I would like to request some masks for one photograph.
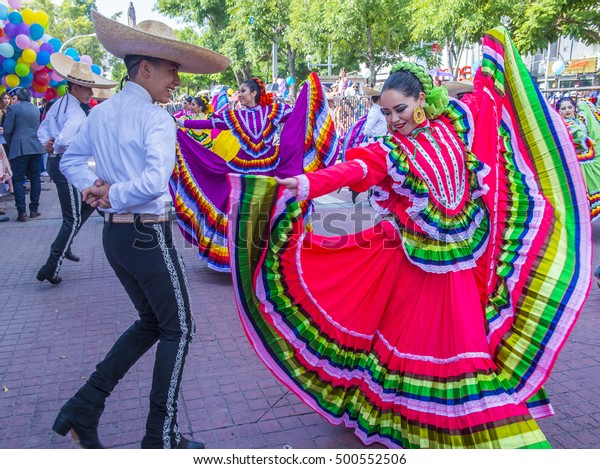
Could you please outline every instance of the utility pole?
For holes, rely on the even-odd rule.
[[[273,61],[272,66],[272,74],[273,76],[272,83],[276,83],[278,76],[278,53],[277,32],[277,28],[273,25],[273,33],[272,56]]]

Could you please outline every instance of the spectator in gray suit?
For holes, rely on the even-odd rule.
[[[24,184],[26,176],[30,181],[30,201],[29,206],[31,219],[41,215],[38,210],[41,190],[40,169],[40,161],[45,150],[37,137],[37,133],[40,123],[40,114],[37,108],[31,103],[31,93],[26,89],[20,88],[14,93],[18,100],[17,104],[9,106],[6,113],[4,128],[4,134],[8,147],[8,154],[13,174],[15,202],[18,214],[17,221],[26,222],[27,216]]]

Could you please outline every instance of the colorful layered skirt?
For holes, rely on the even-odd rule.
[[[230,175],[231,185],[228,238],[232,274],[240,318],[253,348],[272,373],[304,402],[332,424],[349,426],[365,444],[379,443],[392,448],[549,448],[548,442],[534,419],[554,414],[543,387],[587,297],[591,283],[591,227],[581,168],[563,120],[541,98],[503,29],[492,30],[485,38],[483,69],[487,100],[478,102],[484,118],[478,119],[458,102],[454,108],[457,130],[463,125],[463,140],[492,168],[490,190],[485,201],[490,223],[490,244],[475,267],[443,273],[426,272],[410,260],[403,247],[402,230],[386,219],[362,232],[332,238],[305,231],[308,207],[266,176]],[[539,111],[545,119],[533,119],[530,114]]]

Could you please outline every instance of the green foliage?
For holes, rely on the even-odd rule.
[[[485,31],[500,24],[503,17],[513,14],[520,0],[412,0],[408,18],[411,27],[414,40],[429,43],[436,41],[446,47],[450,55],[450,62],[453,67],[459,62],[462,51],[469,45],[480,42]]]
[[[533,53],[540,49],[547,47],[548,43],[556,42],[560,36],[564,36],[579,40],[587,44],[600,44],[600,0],[546,0],[528,1],[522,0],[518,3],[516,14],[511,17],[510,24],[512,35],[517,47],[521,53],[528,52]]]

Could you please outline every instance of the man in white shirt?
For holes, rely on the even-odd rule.
[[[387,135],[388,131],[387,124],[379,103],[381,90],[380,87],[369,88],[365,87],[365,93],[369,96],[371,96],[372,105],[368,113],[363,132],[365,137],[373,138]]]
[[[166,103],[180,82],[178,72],[199,73],[217,73],[229,66],[229,59],[209,50],[178,41],[169,26],[155,21],[143,21],[133,28],[109,19],[93,11],[92,16],[97,37],[103,46],[114,55],[124,59],[128,74],[124,89],[107,101],[94,107],[78,134],[63,157],[60,166],[67,179],[82,191],[84,200],[105,211],[103,242],[106,257],[137,310],[140,317],[120,337],[86,382],[61,409],[52,429],[63,436],[70,431],[83,448],[102,448],[96,429],[107,398],[120,380],[142,355],[157,343],[146,432],[141,444],[142,448],[203,448],[204,444],[183,438],[177,424],[177,400],[188,347],[195,331],[184,266],[173,242],[169,214],[172,206],[167,184],[175,165],[176,126],[173,119],[158,103]],[[88,169],[87,162],[91,156],[95,161],[97,175]]]
[[[81,62],[76,62],[70,57],[63,54],[52,54],[51,62],[55,72],[68,81],[68,92],[54,103],[47,113],[38,130],[37,136],[49,155],[47,167],[48,172],[56,186],[63,219],[61,227],[51,246],[48,259],[38,272],[36,277],[38,281],[47,281],[55,285],[63,280],[58,274],[64,258],[77,263],[80,259],[71,252],[71,246],[76,234],[95,209],[81,200],[81,194],[61,173],[59,166],[62,155],[67,149],[87,117],[89,110],[89,103],[92,96],[92,86],[99,88],[115,87],[117,83],[94,74],[88,64]]]

